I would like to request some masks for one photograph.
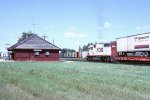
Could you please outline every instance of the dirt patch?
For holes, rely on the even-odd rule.
[[[0,62],[14,62],[16,61],[10,60],[0,59]]]

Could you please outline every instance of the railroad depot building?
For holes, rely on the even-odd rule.
[[[34,34],[19,42],[13,45],[7,49],[10,55],[10,57],[12,60],[19,61],[59,61],[59,52],[60,48],[53,44],[47,41],[40,37],[36,34]]]

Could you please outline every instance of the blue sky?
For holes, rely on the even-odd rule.
[[[149,32],[150,28],[150,24],[149,21],[150,15],[149,11],[150,7],[150,0],[0,0],[0,27],[1,25],[0,32],[0,51],[5,51],[5,44],[10,44],[12,45],[17,42],[17,39],[21,34],[23,32],[33,31],[33,17],[34,15],[35,23],[37,24],[34,29],[34,32],[40,36],[46,35],[49,37],[45,40],[52,42],[53,38],[57,46],[61,48],[67,48],[78,49],[79,45],[82,46],[90,42],[94,42],[109,41],[116,40],[116,38],[140,33]]]

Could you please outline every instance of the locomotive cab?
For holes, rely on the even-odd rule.
[[[94,48],[95,50],[94,45],[91,45],[87,48],[89,49],[88,56],[93,55],[94,55]]]

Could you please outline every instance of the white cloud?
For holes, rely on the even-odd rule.
[[[112,26],[112,24],[108,22],[105,22],[104,26],[102,27],[107,28],[111,28]]]
[[[142,28],[138,26],[138,27],[135,28],[138,30],[140,30]]]
[[[136,30],[144,30],[149,29],[149,26],[140,26],[136,27]]]
[[[102,30],[104,28],[100,26],[99,25],[98,30]]]
[[[75,31],[76,29],[76,27],[72,26],[71,25],[70,30]]]
[[[103,25],[98,27],[98,30],[107,29],[113,28],[112,27],[112,23],[108,22],[105,22]]]
[[[66,38],[84,38],[88,36],[85,34],[81,34],[74,32],[65,32],[64,34]]]
[[[148,26],[144,26],[143,29],[148,29],[149,27]]]

